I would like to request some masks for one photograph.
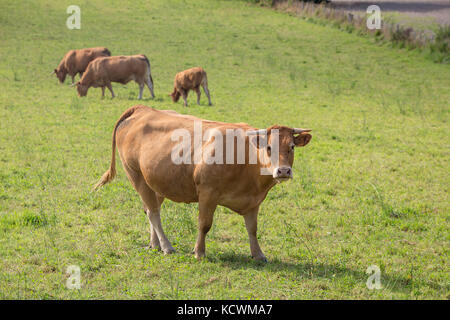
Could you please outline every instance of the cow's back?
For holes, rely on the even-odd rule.
[[[188,89],[193,88],[200,86],[201,83],[206,72],[200,67],[195,67],[183,71],[178,73],[175,78],[175,85],[176,87],[180,87],[184,89]]]
[[[100,57],[105,57],[110,56],[110,51],[105,47],[97,47],[95,48],[89,48],[85,49],[71,50],[67,53],[65,57],[67,71],[68,69],[70,73],[84,72],[87,68],[90,62]]]
[[[96,59],[91,63],[93,71],[97,74],[97,77],[107,77],[109,81],[117,82],[125,84],[132,80],[136,80],[139,78],[145,78],[147,71],[147,67],[148,65],[145,56],[141,55],[134,55],[132,56],[121,56],[101,57]]]

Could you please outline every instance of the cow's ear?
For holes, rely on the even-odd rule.
[[[294,142],[295,146],[299,147],[307,145],[310,141],[312,137],[311,134],[307,133],[302,133],[294,137]]]

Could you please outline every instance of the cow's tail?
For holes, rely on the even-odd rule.
[[[143,56],[145,61],[146,61],[148,68],[148,73],[152,84],[154,84],[151,73],[150,63],[148,59],[145,55],[141,55]]]
[[[124,112],[116,123],[115,127],[114,128],[112,139],[112,154],[110,168],[103,174],[101,178],[98,182],[94,187],[93,190],[96,190],[106,184],[113,180],[116,175],[115,163],[116,139],[116,132],[118,127],[123,121],[131,116],[136,110],[136,109],[141,106],[135,106],[128,109]]]

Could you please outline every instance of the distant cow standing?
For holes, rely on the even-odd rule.
[[[195,67],[178,73],[175,77],[174,84],[174,89],[171,95],[173,101],[176,102],[179,100],[180,96],[182,96],[184,100],[184,106],[188,107],[187,106],[187,98],[189,90],[194,90],[197,94],[197,104],[200,104],[200,95],[201,95],[199,87],[200,85],[203,87],[204,91],[207,96],[209,101],[209,105],[212,105],[210,96],[208,88],[207,77],[206,72],[200,67]]]
[[[74,79],[77,73],[79,73],[81,77],[88,66],[90,62],[99,57],[110,56],[111,54],[107,48],[103,47],[98,47],[96,48],[91,48],[75,50],[70,50],[64,57],[56,69],[52,73],[56,74],[57,78],[59,79],[60,83],[64,82],[68,73],[72,78],[72,84],[74,83]]]
[[[80,96],[86,96],[87,92],[90,87],[102,87],[102,97],[104,97],[105,86],[110,90],[113,99],[115,96],[110,82],[117,82],[123,84],[125,84],[132,80],[139,84],[140,91],[138,99],[142,99],[142,96],[144,85],[147,85],[150,91],[152,98],[154,98],[153,85],[153,80],[151,74],[150,63],[148,59],[145,55],[135,55],[131,56],[116,56],[99,58],[90,63],[83,76],[80,81],[76,84],[79,97]]]

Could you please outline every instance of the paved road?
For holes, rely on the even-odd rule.
[[[450,0],[371,0],[360,0],[356,1],[340,0],[332,0],[332,4],[337,8],[338,8],[350,11],[365,11],[369,5],[375,4],[379,6],[382,12],[398,12],[414,17],[433,17],[437,23],[450,25]]]

